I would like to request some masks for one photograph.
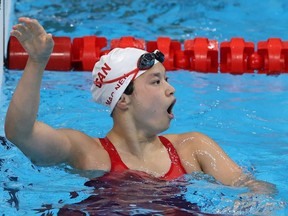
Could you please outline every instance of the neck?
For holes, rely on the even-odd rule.
[[[157,141],[157,136],[156,134],[152,135],[148,135],[146,134],[142,131],[137,130],[133,124],[127,122],[129,122],[130,121],[126,121],[121,124],[114,124],[113,128],[111,130],[107,135],[107,136],[116,147],[118,150],[129,153],[139,158],[139,159],[143,159],[144,154],[146,149],[155,144],[155,141]]]
[[[112,128],[107,135],[107,136],[119,151],[125,152],[134,155],[140,159],[144,158],[145,153],[150,152],[150,153],[154,151],[160,147],[162,147],[162,143],[159,140],[157,136],[161,131],[155,131],[155,129],[147,123],[139,122],[140,120],[134,117],[133,110],[131,111],[128,109],[121,109],[116,106],[113,115],[113,119],[114,123]]]

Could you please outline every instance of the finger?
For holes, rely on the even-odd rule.
[[[30,30],[28,31],[32,31],[36,33],[37,34],[47,33],[46,32],[45,30],[36,19],[32,19],[27,17],[21,17],[17,20],[19,20],[19,22],[24,23],[24,25]]]
[[[23,35],[18,31],[12,30],[10,33],[10,35],[16,37],[19,41],[19,38]]]
[[[54,42],[53,37],[51,33],[48,33],[46,37],[46,40],[47,42],[52,44],[53,46]]]
[[[15,25],[14,25],[10,34],[13,36],[15,36],[19,41],[23,41],[27,39],[28,35],[30,35],[29,29],[25,26],[21,24],[17,24]]]
[[[47,35],[47,39],[49,40],[53,38],[51,37],[53,37],[51,33],[49,33]]]
[[[21,43],[26,40],[24,36],[23,38],[23,34],[21,32],[17,31],[14,31],[14,30],[10,32],[10,36],[12,36],[16,37],[19,42]]]
[[[39,34],[46,33],[46,32],[40,23],[35,19],[25,19],[25,23],[27,27],[37,34]]]
[[[13,26],[12,29],[16,31],[23,32],[28,31],[28,28],[25,26],[21,24],[17,24]]]
[[[19,23],[23,23],[27,24],[27,23],[31,22],[31,19],[28,17],[21,17],[18,19]]]

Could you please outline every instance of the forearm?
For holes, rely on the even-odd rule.
[[[251,192],[258,194],[263,194],[273,196],[277,194],[277,189],[275,185],[264,181],[258,180],[250,180],[244,185],[249,188]]]
[[[5,126],[5,130],[6,136],[10,141],[14,142],[18,140],[18,139],[22,139],[30,135],[32,132],[38,111],[40,94],[40,89],[43,72],[48,61],[36,62],[33,61],[29,58],[22,76],[17,86],[9,106],[6,117]]]
[[[271,183],[259,180],[254,179],[253,177],[249,175],[243,174],[238,180],[234,182],[233,186],[242,187],[247,187],[250,191],[252,193],[260,194],[273,195],[277,194],[277,189],[275,185]]]

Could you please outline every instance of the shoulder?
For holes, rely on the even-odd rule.
[[[186,149],[194,150],[206,148],[207,146],[216,145],[218,144],[213,140],[213,139],[206,135],[202,133],[198,132],[186,132],[188,133],[172,134],[162,135],[165,137],[172,143],[177,150],[188,150]]]
[[[92,146],[98,148],[102,148],[99,138],[94,138],[80,131],[71,129],[59,129],[58,131],[63,134],[64,134],[67,140],[71,143],[72,147],[77,148],[83,148],[86,146]]]
[[[203,139],[208,139],[210,138],[206,135],[202,133],[198,132],[185,132],[187,133],[172,134],[168,134],[162,135],[172,142],[175,145],[181,145],[189,143],[194,143]]]
[[[109,160],[109,156],[105,149],[103,147],[99,139],[100,138],[94,138],[80,131],[75,130],[71,129],[59,129],[60,132],[65,134],[70,143],[71,147],[69,156],[69,164],[76,168],[81,169],[102,169],[106,170],[107,169],[106,165],[105,167],[100,167],[104,164],[105,166]]]
[[[202,171],[202,169],[198,159],[197,154],[202,151],[201,149],[203,140],[209,138],[205,135],[201,133],[197,132],[187,132],[189,133],[173,134],[168,134],[163,136],[168,139],[172,143],[176,150],[179,156],[183,166],[188,174],[189,173],[196,171]]]

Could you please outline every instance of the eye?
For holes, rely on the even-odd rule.
[[[153,84],[160,84],[161,80],[160,82],[160,79],[153,81]]]
[[[165,77],[165,81],[168,82],[169,82],[169,77]]]

